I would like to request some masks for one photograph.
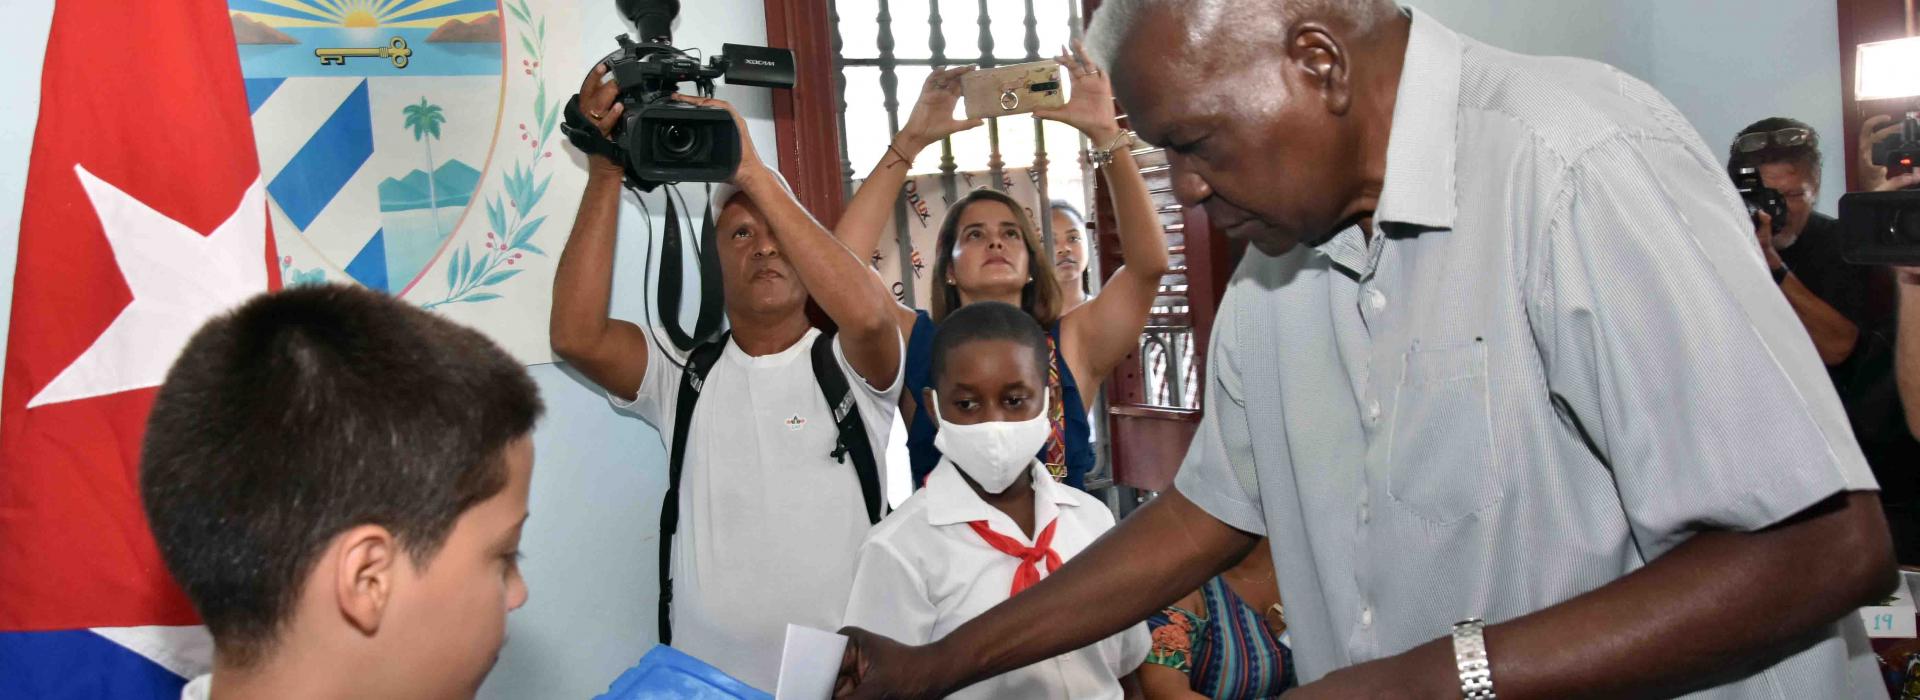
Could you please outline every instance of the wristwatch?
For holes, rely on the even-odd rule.
[[[1485,621],[1480,618],[1470,618],[1454,625],[1452,629],[1452,642],[1464,700],[1496,700],[1491,677],[1491,670],[1484,638]]]
[[[1791,272],[1789,268],[1783,263],[1779,266],[1771,269],[1771,273],[1776,285],[1784,284],[1784,282]]]

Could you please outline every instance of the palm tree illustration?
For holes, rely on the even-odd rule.
[[[428,162],[427,179],[429,194],[429,205],[436,236],[443,233],[437,214],[438,201],[435,183],[437,173],[431,146],[432,142],[440,138],[440,125],[446,121],[441,106],[428,104],[427,99],[423,96],[418,104],[405,106],[403,110],[405,117],[404,127],[411,129],[416,140],[424,142]]]

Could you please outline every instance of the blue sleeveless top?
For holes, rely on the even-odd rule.
[[[1055,429],[1053,435],[1037,456],[1060,481],[1070,486],[1084,490],[1086,476],[1095,465],[1090,424],[1078,385],[1059,350],[1059,325],[1056,321],[1048,331],[1052,350],[1053,372],[1059,380],[1051,388],[1052,398],[1049,409]],[[925,390],[931,386],[931,353],[934,335],[937,328],[927,311],[919,310],[906,348],[904,389],[911,397],[916,408],[907,432],[913,485],[916,490],[922,486],[926,477],[940,462],[941,452],[933,445],[936,426],[924,402]],[[1049,451],[1058,452],[1064,442],[1064,464],[1048,459]]]

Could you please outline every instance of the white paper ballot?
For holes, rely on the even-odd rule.
[[[831,696],[848,640],[846,636],[802,626],[789,624],[786,629],[781,665],[774,700],[825,700]]]

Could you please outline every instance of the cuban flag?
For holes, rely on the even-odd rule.
[[[0,698],[170,698],[211,664],[211,642],[188,601],[167,573],[147,527],[137,488],[138,464],[145,422],[157,386],[192,332],[207,319],[279,283],[266,202],[230,16],[220,0],[59,0],[51,11],[8,13],[49,22],[30,157],[8,151],[0,169],[27,173],[23,192],[6,192],[0,202],[22,201],[0,401]],[[0,94],[0,105],[32,105],[34,95]]]

